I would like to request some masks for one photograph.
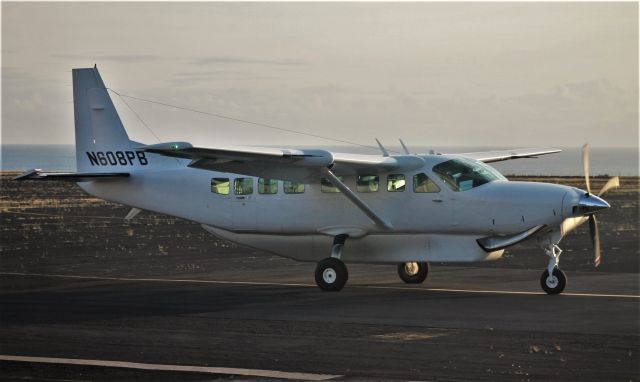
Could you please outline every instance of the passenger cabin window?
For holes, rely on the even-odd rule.
[[[487,165],[482,162],[466,158],[456,158],[441,163],[433,167],[433,172],[450,188],[454,191],[465,191],[496,180],[507,180],[498,171]]]
[[[283,184],[283,189],[285,194],[299,194],[304,193],[305,189],[305,187],[304,183],[299,183],[288,181],[284,181]]]
[[[253,194],[253,178],[236,178],[234,181],[234,191],[235,195],[248,195]]]
[[[415,193],[436,193],[440,192],[440,188],[424,173],[420,173],[413,176],[413,189]]]
[[[367,193],[377,192],[379,188],[379,177],[376,175],[358,175],[357,180],[356,187],[358,192]]]
[[[273,179],[258,178],[258,193],[261,194],[276,194],[278,189],[278,181]]]
[[[228,195],[229,193],[229,187],[230,185],[229,178],[212,178],[211,181],[211,192],[214,193],[224,195]]]
[[[340,191],[339,189],[332,184],[329,180],[325,178],[321,178],[321,192],[326,193],[339,193]],[[345,180],[343,176],[337,176],[337,178],[341,181]]]
[[[406,182],[405,177],[405,175],[401,174],[390,174],[387,178],[387,190],[390,192],[403,192],[405,189]]]

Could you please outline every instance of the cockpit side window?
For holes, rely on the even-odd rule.
[[[466,158],[456,158],[441,163],[433,167],[433,172],[450,188],[454,191],[465,191],[496,180],[507,180],[498,171],[487,165],[481,162]]]
[[[424,173],[420,173],[413,176],[413,191],[416,193],[436,193],[440,192],[440,188]]]

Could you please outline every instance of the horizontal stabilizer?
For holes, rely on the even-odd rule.
[[[29,180],[42,180],[59,181],[82,182],[100,180],[116,179],[128,177],[131,175],[125,172],[115,173],[80,173],[58,172],[43,172],[39,169],[35,169],[26,172],[13,179],[18,181]]]

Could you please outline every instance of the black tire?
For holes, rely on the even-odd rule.
[[[345,285],[348,279],[348,272],[347,268],[343,262],[336,258],[329,257],[329,258],[324,259],[318,263],[315,272],[315,280],[319,288],[325,291],[340,291]]]
[[[399,276],[405,283],[412,284],[419,284],[424,282],[427,277],[429,270],[429,266],[427,262],[406,262],[398,264],[398,272]],[[411,272],[409,264],[417,265],[417,271]]]
[[[567,279],[565,273],[561,270],[555,267],[553,274],[555,282],[551,284],[549,284],[547,279],[549,274],[548,270],[545,270],[541,276],[540,281],[542,289],[548,294],[553,295],[562,293],[565,288],[567,283]]]

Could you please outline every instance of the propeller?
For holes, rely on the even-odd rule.
[[[603,186],[598,194],[598,196],[602,196],[603,195],[611,189],[619,187],[620,185],[618,175],[614,177],[610,178],[604,186]]]
[[[586,189],[588,194],[591,194],[590,182],[589,171],[589,148],[588,143],[587,143],[583,145],[582,152],[583,172],[585,179]]]
[[[595,267],[599,267],[601,260],[600,245],[599,232],[596,218],[593,214],[589,216],[589,225],[592,244],[594,251],[594,263]]]
[[[591,239],[594,251],[594,264],[596,267],[600,265],[601,261],[601,251],[598,224],[594,213],[589,213],[588,216]],[[587,197],[591,196],[591,190],[589,172],[589,148],[588,144],[584,144],[582,151],[583,169],[587,193]],[[611,189],[619,187],[619,177],[616,176],[609,179],[601,189],[597,195],[598,198],[602,196]]]

